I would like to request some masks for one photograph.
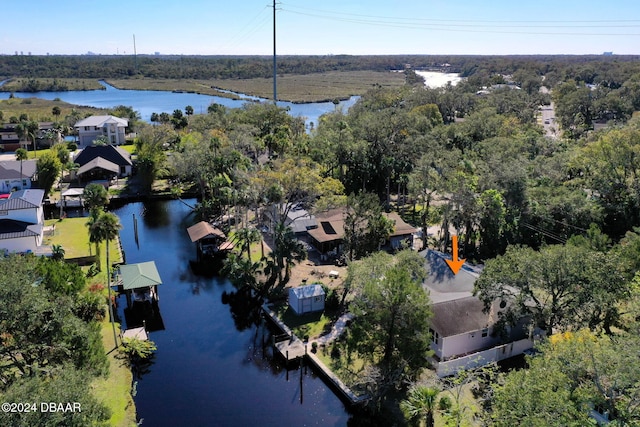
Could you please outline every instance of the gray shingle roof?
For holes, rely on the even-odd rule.
[[[0,161],[0,180],[5,179],[20,179],[20,161],[14,160],[9,160],[5,161]],[[30,179],[35,175],[36,171],[36,160],[24,160],[22,163],[22,171],[23,177]]]
[[[301,286],[294,288],[292,288],[292,292],[295,293],[298,299],[303,299],[317,296],[321,296],[325,294],[325,293],[321,285],[317,284],[313,284],[309,285]]]
[[[132,165],[131,156],[128,152],[118,147],[110,145],[106,145],[102,146],[89,146],[85,148],[75,157],[74,162],[79,164],[80,168],[94,159],[100,157],[119,166],[123,166]]]
[[[433,329],[437,331],[442,337],[447,337],[480,330],[489,326],[491,322],[490,314],[483,312],[484,304],[476,297],[469,297],[451,300],[438,303],[432,305],[433,316],[431,323]]]
[[[105,159],[101,157],[97,157],[83,165],[77,170],[77,174],[80,175],[97,168],[106,170],[117,174],[121,168],[118,165]]]
[[[425,258],[425,268],[428,276],[422,285],[429,291],[432,302],[436,303],[451,299],[468,297],[472,295],[475,281],[478,277],[478,273],[477,269],[465,263],[457,274],[454,274],[444,260],[451,257],[435,250],[428,249],[419,253]]]

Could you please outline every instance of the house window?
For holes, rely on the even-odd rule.
[[[27,184],[27,180],[25,179],[24,178],[22,182],[23,186],[26,186]]]
[[[6,210],[0,210],[0,216],[4,216],[8,215],[8,211]]]
[[[321,301],[321,297],[320,296],[316,296],[315,298],[314,296],[314,300],[315,302],[319,302]]]
[[[482,328],[482,337],[487,337],[488,335],[488,328],[484,328],[483,330]]]
[[[439,343],[439,337],[440,339],[438,332],[437,332],[430,328],[429,331],[432,337],[432,342],[436,344],[437,346]]]

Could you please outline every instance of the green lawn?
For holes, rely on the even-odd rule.
[[[136,425],[135,406],[131,395],[132,377],[131,371],[118,351],[110,352],[114,347],[114,343],[112,327],[108,317],[102,323],[102,335],[105,351],[109,352],[108,356],[110,361],[109,376],[105,378],[98,378],[92,382],[92,389],[96,397],[111,409],[112,415],[108,425],[116,427],[130,427]],[[55,225],[55,233],[51,236],[45,237],[44,245],[58,244],[62,246],[65,251],[65,258],[73,258],[91,255],[95,253],[95,246],[89,242],[89,234],[86,225],[88,218],[85,217],[45,220],[46,225]],[[106,283],[106,243],[101,244],[101,258],[102,272],[89,279],[89,283]],[[110,263],[122,262],[116,241],[111,241],[110,246]],[[120,331],[120,326],[116,324],[116,332]]]
[[[65,258],[72,258],[88,256],[95,254],[95,245],[90,243],[88,229],[86,225],[88,217],[81,217],[77,218],[66,218],[62,220],[55,219],[45,220],[45,226],[55,225],[55,231],[53,235],[45,237],[43,244],[48,245],[58,244],[62,246],[65,251]],[[118,245],[116,241],[111,241],[109,246],[110,252],[110,263],[122,262],[118,249]],[[106,243],[101,243],[101,262],[103,270],[106,266]]]
[[[94,396],[111,409],[111,417],[109,421],[109,425],[115,427],[130,427],[136,425],[136,418],[135,405],[131,394],[132,378],[132,374],[126,362],[119,351],[112,351],[108,356],[110,364],[108,378],[101,377],[94,380],[91,385]],[[102,324],[102,334],[103,344],[106,351],[113,349],[114,345],[112,327],[107,317]],[[116,324],[116,333],[121,328]]]

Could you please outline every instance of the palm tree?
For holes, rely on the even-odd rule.
[[[56,260],[60,260],[64,259],[65,253],[65,251],[62,245],[57,244],[53,244],[52,247],[52,259]]]
[[[279,285],[283,285],[287,283],[289,279],[292,267],[298,262],[307,258],[307,254],[306,249],[302,243],[296,239],[294,234],[291,228],[281,223],[277,223],[274,231],[275,247],[272,253],[276,266],[275,271],[277,271],[279,278]],[[286,270],[284,278],[280,277],[282,270]]]
[[[95,210],[90,216],[86,224],[89,229],[89,238],[90,242],[95,244],[98,270],[101,271],[100,252],[100,244],[105,240],[107,244],[107,258],[108,258],[108,247],[109,241],[114,239],[118,236],[118,232],[122,227],[117,216],[114,214],[98,210]],[[107,268],[108,266],[109,260],[107,259]]]
[[[259,290],[260,284],[257,279],[257,275],[260,271],[261,266],[260,262],[253,263],[249,260],[242,259],[239,255],[232,253],[225,259],[222,271],[236,287],[241,288],[248,286],[255,290]]]
[[[96,253],[98,264],[98,270],[101,271],[100,265],[99,246],[102,241],[106,241],[106,263],[107,285],[109,296],[109,303],[110,315],[114,338],[114,346],[118,346],[116,333],[115,329],[113,307],[111,295],[111,282],[109,252],[109,242],[117,237],[122,226],[119,221],[119,219],[115,214],[102,211],[96,211],[95,215],[91,215],[87,225],[89,227],[90,241],[96,243]]]
[[[20,161],[20,178],[22,183],[24,180],[23,171],[23,161],[28,159],[28,154],[27,150],[23,148],[20,148],[15,151],[16,160]],[[23,186],[21,183],[21,189]]]
[[[235,240],[237,240],[242,248],[242,250],[246,250],[247,256],[250,264],[252,262],[251,257],[250,244],[261,241],[262,237],[261,233],[255,228],[248,228],[242,228],[236,231],[235,236]]]
[[[24,120],[17,124],[15,129],[20,139],[26,138],[28,141],[30,137],[33,143],[34,154],[37,159],[36,140],[36,135],[39,130],[39,126],[38,122],[31,120],[30,121]]]
[[[109,201],[108,196],[108,192],[104,186],[100,184],[89,184],[84,188],[82,197],[85,204],[89,210],[92,216],[98,216],[99,212],[106,206]]]
[[[416,386],[411,388],[406,399],[400,402],[400,407],[410,421],[416,421],[420,422],[424,419],[427,427],[434,427],[434,414],[436,406],[437,396],[439,394],[439,390],[435,388],[424,386]]]

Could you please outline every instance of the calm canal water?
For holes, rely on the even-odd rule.
[[[121,90],[102,82],[107,90],[23,93],[25,92],[15,92],[14,96],[20,98],[27,98],[34,97],[49,100],[58,99],[72,104],[102,108],[112,108],[120,105],[131,106],[135,111],[139,112],[143,120],[150,121],[150,114],[166,112],[171,114],[176,109],[184,110],[187,105],[193,106],[195,113],[206,113],[209,105],[214,102],[230,108],[241,108],[247,100],[237,100],[221,97],[191,93],[178,93],[162,91]],[[325,102],[302,104],[294,104],[290,102],[278,102],[279,106],[289,108],[289,114],[295,117],[304,117],[308,128],[311,122],[316,126],[321,115],[335,110],[336,106],[331,102]],[[345,111],[358,100],[359,96],[352,96],[350,99],[340,102],[339,107]],[[240,94],[243,98],[268,102],[271,101]],[[0,92],[0,99],[9,99],[10,93]]]
[[[138,380],[135,400],[139,418],[144,419],[145,426],[346,426],[350,416],[341,401],[310,369],[298,370],[286,371],[279,360],[272,359],[270,346],[263,347],[262,342],[269,342],[270,332],[264,324],[248,324],[242,303],[231,312],[231,305],[223,303],[223,294],[235,291],[229,281],[220,277],[209,278],[193,275],[188,262],[195,257],[195,248],[187,236],[186,229],[194,220],[189,208],[179,201],[151,201],[129,204],[114,210],[123,225],[121,239],[128,263],[155,261],[163,283],[158,289],[160,310],[165,329],[151,332],[150,337],[158,346],[154,362]],[[138,218],[138,244],[133,233],[133,214]],[[123,316],[124,297],[119,298],[119,313]]]

